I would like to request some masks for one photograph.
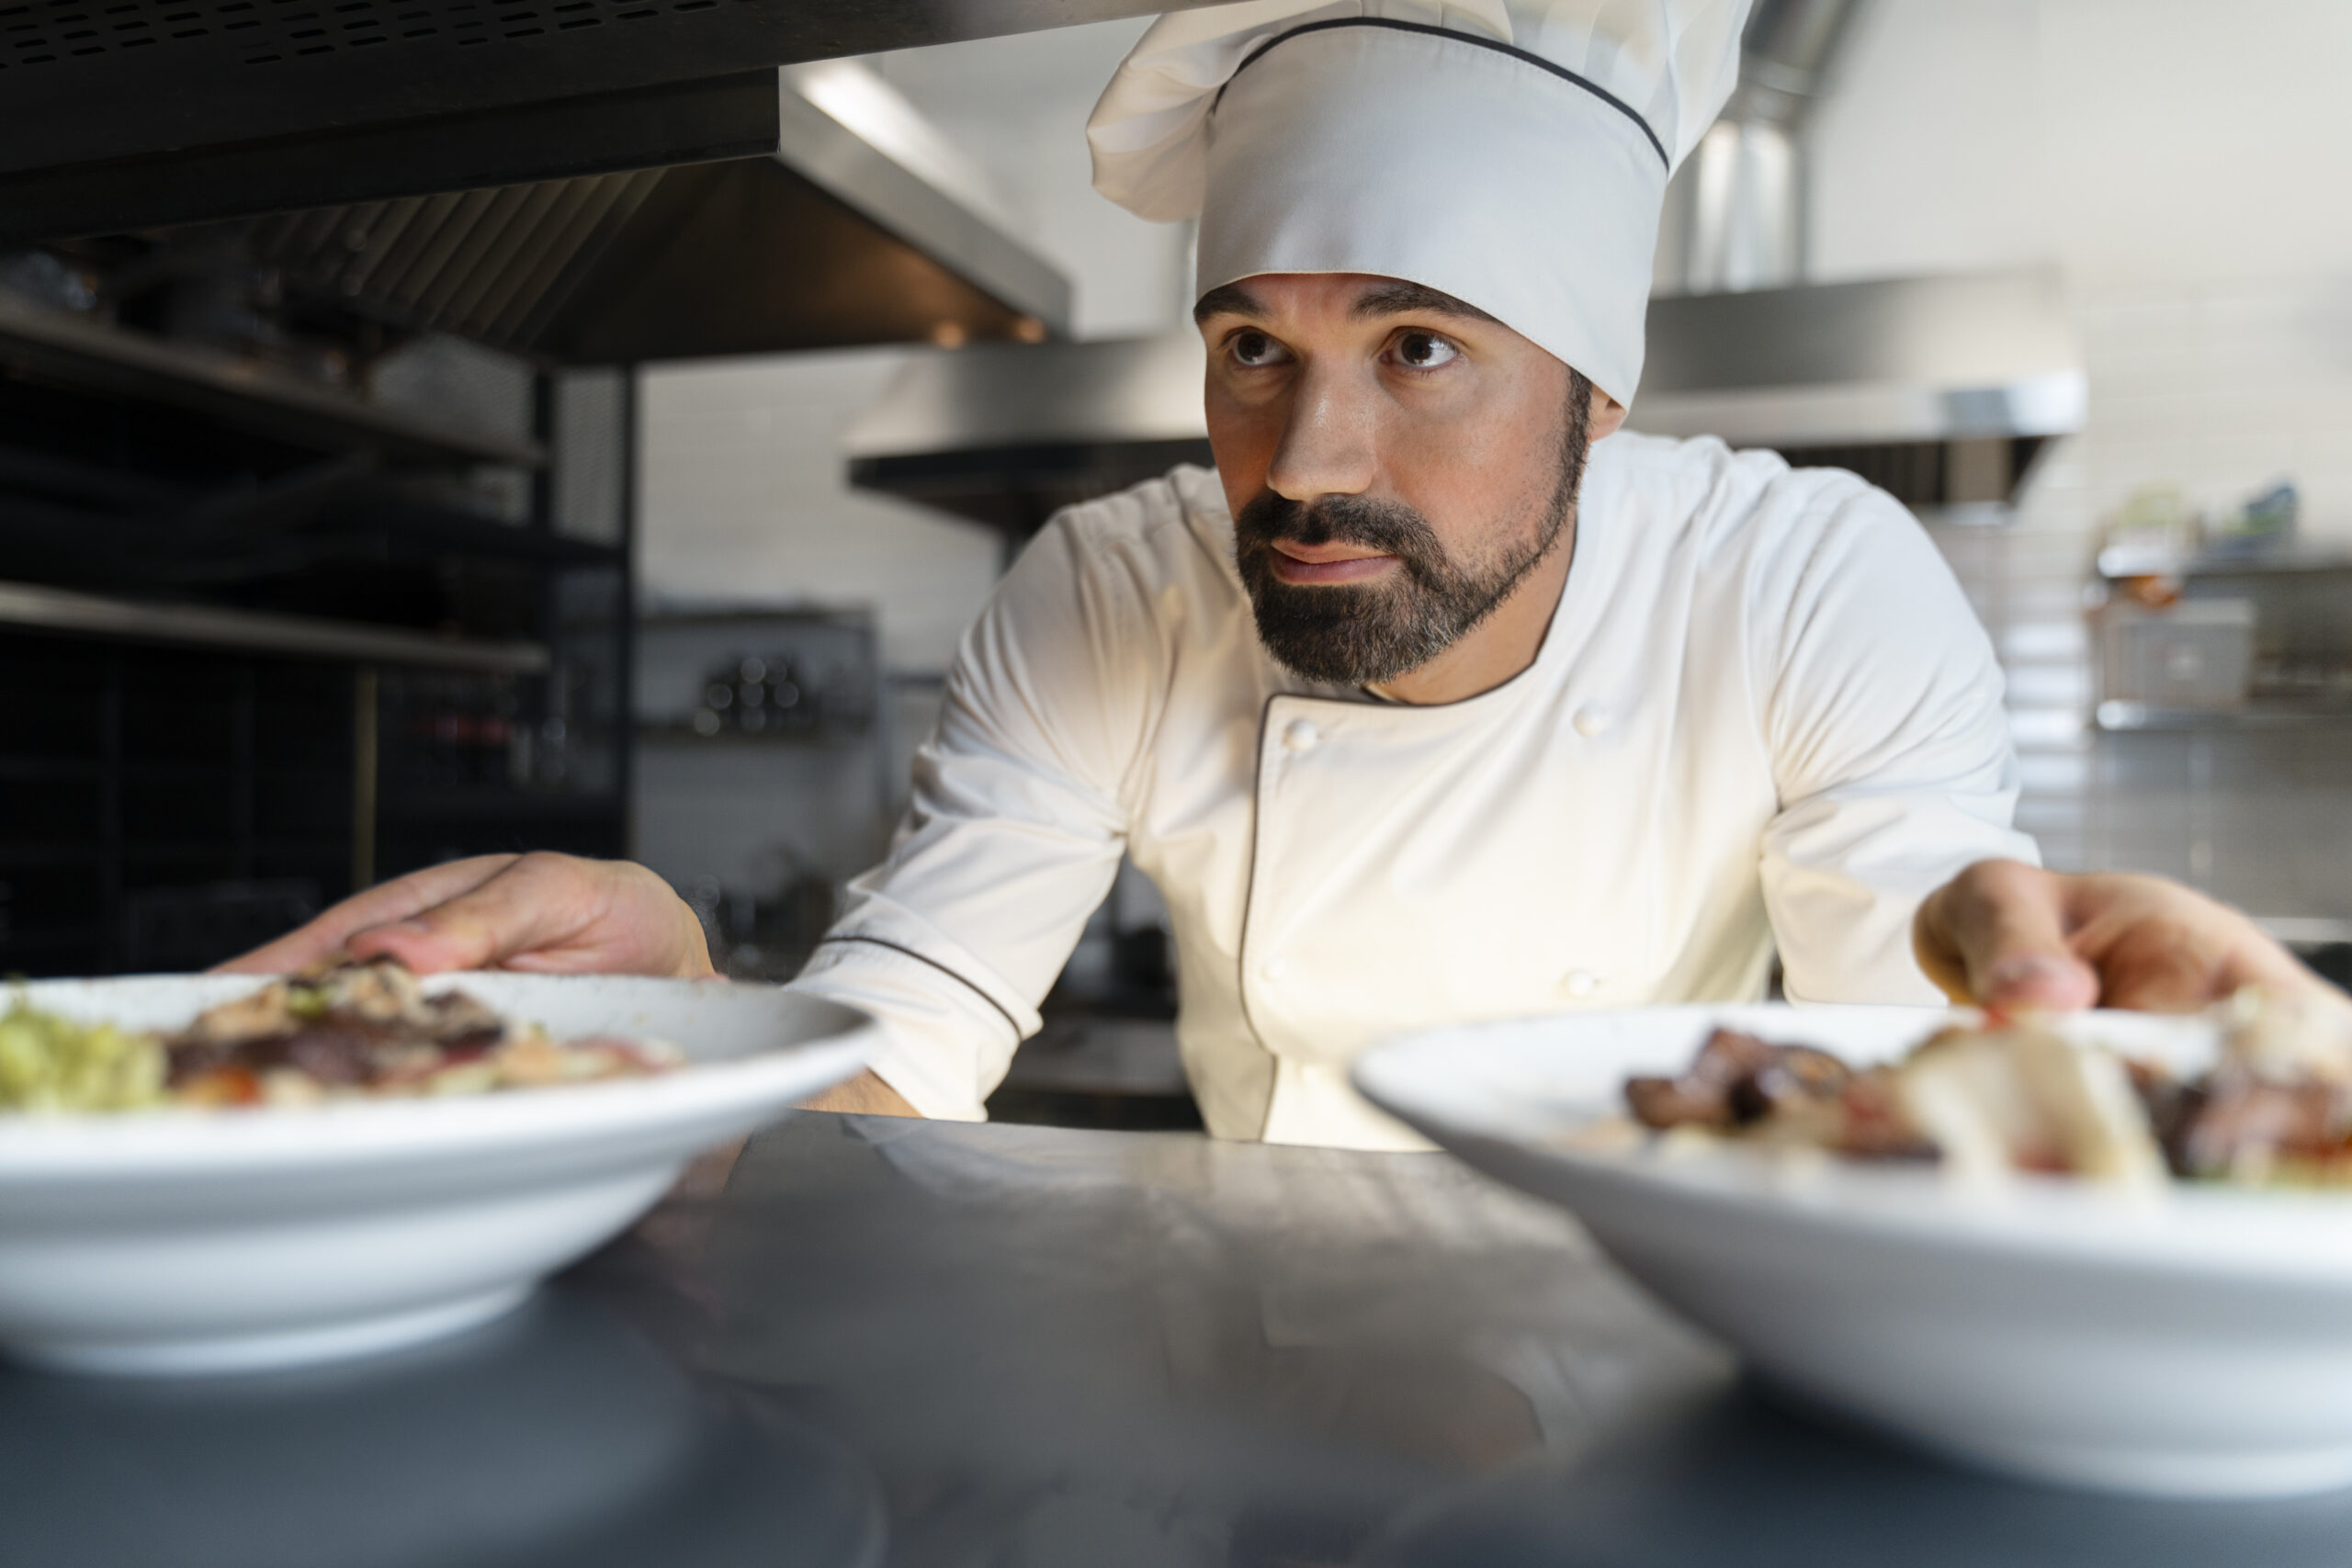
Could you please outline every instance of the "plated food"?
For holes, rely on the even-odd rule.
[[[239,976],[166,976],[22,983],[0,1022],[0,1068],[20,1110],[0,1112],[0,1350],[52,1368],[176,1376],[275,1367],[372,1353],[458,1331],[512,1308],[540,1278],[610,1239],[662,1197],[694,1154],[761,1127],[860,1069],[874,1026],[859,1013],[768,986],[630,976],[481,973],[424,978],[372,968],[274,982]],[[647,1041],[677,1042],[676,1065],[658,1060]]]
[[[2297,1021],[2248,1000],[2215,1018],[2098,1012],[1990,1025],[1979,1015],[1908,1008],[1731,1005],[1594,1011],[1431,1031],[1375,1047],[1355,1062],[1354,1082],[1375,1103],[1490,1176],[1570,1209],[1609,1256],[1664,1303],[1736,1349],[1766,1384],[1967,1461],[2048,1481],[2176,1495],[2272,1495],[2352,1484],[2352,1196],[2343,1190],[2341,1040],[2323,1019]],[[1652,1131],[1626,1113],[1628,1084],[1655,1115],[1683,1124]]]
[[[2352,1021],[2340,1012],[2250,989],[2235,997],[2215,1018],[2220,1049],[2211,1065],[2184,1076],[2163,1062],[2070,1035],[2041,1017],[1961,1021],[1938,1029],[1897,1062],[1860,1067],[1812,1044],[1770,1043],[1751,1033],[1718,1027],[1679,1074],[1629,1076],[1623,1092],[1632,1114],[1655,1132],[1724,1135],[1764,1145],[1813,1147],[1856,1158],[1939,1163],[1957,1176],[1987,1179],[2016,1171],[2071,1175],[2124,1186],[2154,1187],[2171,1178],[2254,1185],[2352,1188]]]
[[[559,1041],[535,1021],[505,1018],[461,987],[428,994],[417,977],[393,960],[343,964],[267,983],[248,994],[205,1010],[185,1027],[166,1032],[120,1027],[112,1021],[84,1022],[40,1010],[20,994],[0,1019],[0,1110],[59,1112],[131,1111],[174,1105],[191,1107],[303,1105],[358,1098],[439,1096],[545,1087],[662,1073],[684,1061],[677,1048],[663,1042],[601,1036]]]

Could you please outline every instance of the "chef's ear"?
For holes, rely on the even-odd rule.
[[[1629,412],[1628,407],[1597,387],[1590,389],[1590,404],[1589,419],[1589,439],[1597,441],[1614,433],[1622,426]]]

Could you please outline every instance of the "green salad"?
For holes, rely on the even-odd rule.
[[[105,1024],[84,1024],[33,1009],[19,996],[0,1019],[0,1109],[34,1111],[87,1111],[130,1110],[160,1104],[165,1100],[166,1052],[153,1036]]]

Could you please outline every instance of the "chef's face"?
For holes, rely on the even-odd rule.
[[[1624,412],[1557,359],[1491,317],[1437,291],[1395,279],[1356,275],[1267,275],[1210,291],[1195,311],[1210,352],[1205,400],[1210,439],[1237,525],[1237,558],[1264,643],[1280,662],[1309,679],[1351,683],[1385,682],[1421,667],[1470,633],[1566,550],[1588,441],[1615,428]]]

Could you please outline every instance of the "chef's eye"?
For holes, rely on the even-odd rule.
[[[1446,338],[1427,331],[1409,330],[1398,334],[1390,350],[1398,363],[1416,370],[1433,369],[1449,363],[1459,355],[1459,349]]]
[[[1228,341],[1228,351],[1237,364],[1248,367],[1261,367],[1280,363],[1285,355],[1283,346],[1264,332],[1246,329],[1235,333]]]

